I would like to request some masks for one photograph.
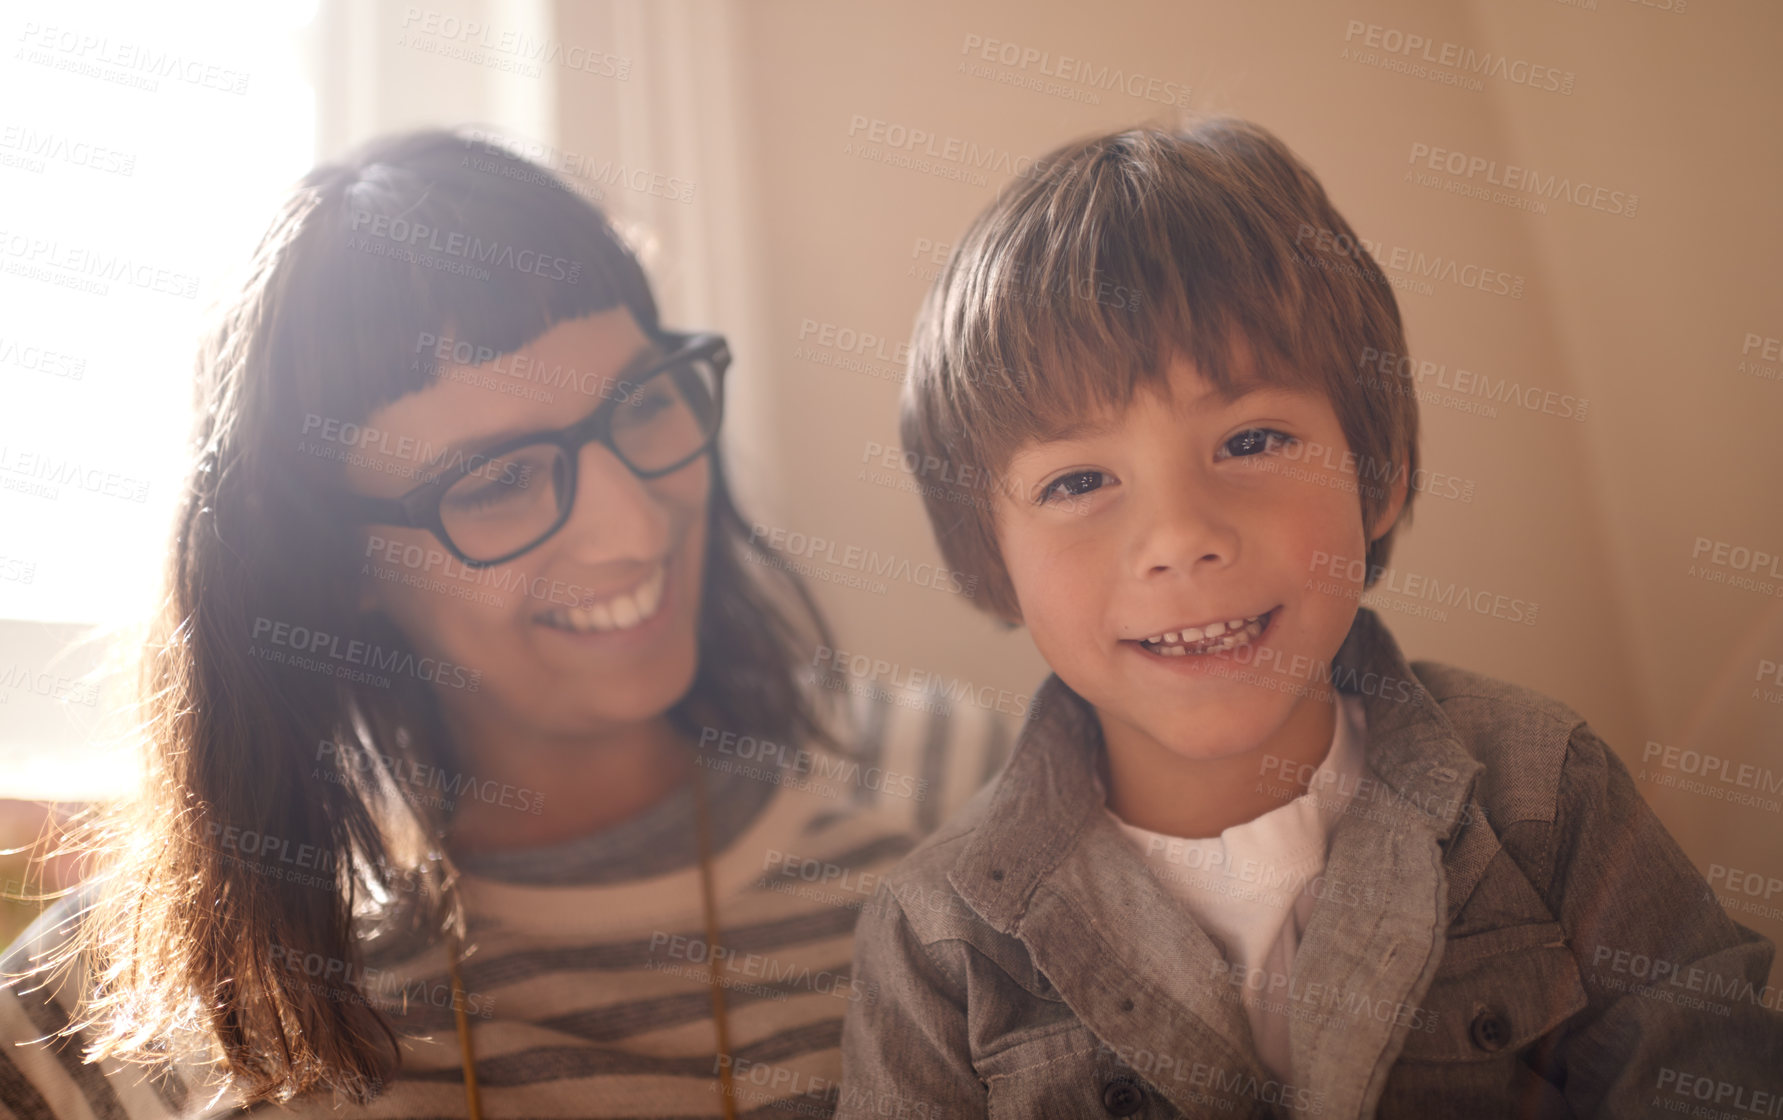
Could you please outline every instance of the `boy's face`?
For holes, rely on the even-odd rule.
[[[1327,665],[1343,642],[1357,610],[1363,581],[1331,576],[1331,570],[1361,572],[1368,542],[1388,530],[1404,501],[1406,476],[1401,469],[1366,483],[1392,488],[1387,507],[1368,532],[1362,523],[1358,476],[1338,419],[1323,393],[1260,386],[1230,402],[1222,400],[1189,360],[1177,356],[1168,367],[1170,397],[1143,388],[1124,409],[1087,418],[1102,428],[1019,448],[1006,473],[1037,484],[998,498],[997,536],[1024,621],[1042,655],[1065,683],[1096,708],[1112,751],[1117,741],[1162,749],[1183,759],[1209,761],[1272,748],[1290,725],[1307,726],[1305,705],[1330,703],[1316,666]]]

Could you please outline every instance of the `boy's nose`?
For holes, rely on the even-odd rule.
[[[665,552],[669,543],[670,514],[646,484],[627,468],[609,448],[593,442],[581,448],[576,498],[561,532],[575,559],[588,564],[655,559]]]
[[[1136,531],[1133,568],[1136,575],[1144,579],[1157,578],[1173,572],[1188,575],[1199,571],[1226,567],[1238,559],[1240,539],[1235,522],[1207,487],[1185,481],[1156,492],[1154,500],[1136,512],[1142,520]]]

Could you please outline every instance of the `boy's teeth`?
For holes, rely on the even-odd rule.
[[[1203,627],[1168,632],[1145,639],[1143,643],[1155,653],[1167,656],[1178,656],[1219,652],[1242,645],[1258,636],[1264,627],[1263,620],[1268,612],[1247,618],[1213,623]]]
[[[547,625],[578,632],[598,631],[602,632],[621,631],[635,627],[653,616],[661,605],[665,581],[665,569],[661,564],[642,584],[630,591],[584,607],[566,607],[552,610],[541,617]]]

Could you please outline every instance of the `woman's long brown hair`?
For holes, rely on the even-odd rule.
[[[440,814],[395,793],[388,768],[393,759],[461,769],[429,684],[397,671],[381,686],[266,657],[266,638],[279,624],[404,655],[410,647],[388,619],[358,611],[359,533],[328,502],[340,469],[305,438],[316,418],[359,423],[379,406],[433,382],[433,339],[451,338],[508,354],[561,321],[624,305],[647,332],[658,327],[657,309],[640,265],[599,211],[545,170],[470,135],[432,130],[384,138],[309,173],[290,195],[256,250],[240,292],[221,310],[198,359],[195,453],[176,519],[162,606],[140,655],[139,714],[148,775],[141,797],[90,818],[75,839],[89,858],[78,934],[36,973],[80,963],[84,996],[70,1029],[84,1036],[89,1057],[161,1061],[185,1052],[215,1054],[248,1103],[328,1089],[361,1102],[397,1072],[396,1036],[359,987],[364,936],[434,938],[453,920]],[[669,715],[686,732],[714,726],[783,741],[834,741],[796,674],[812,643],[833,644],[806,588],[776,568],[777,587],[760,586],[743,566],[754,549],[714,451],[697,679]]]

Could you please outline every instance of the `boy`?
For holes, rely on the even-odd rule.
[[[855,973],[882,993],[848,1012],[839,1116],[1628,1116],[1693,1109],[1710,1094],[1745,1115],[1778,1115],[1783,1053],[1769,941],[1729,920],[1611,751],[1573,711],[1530,690],[1429,661],[1409,663],[1360,595],[1378,577],[1416,492],[1452,488],[1419,469],[1415,397],[1367,367],[1406,348],[1392,289],[1309,171],[1264,129],[1225,119],[1178,133],[1144,129],[1065,146],[1001,195],[963,237],[919,316],[904,399],[903,442],[925,467],[925,504],[950,567],[982,574],[977,602],[1028,631],[1054,672],[999,777],[898,867],[857,927]],[[948,480],[996,480],[962,496]]]

